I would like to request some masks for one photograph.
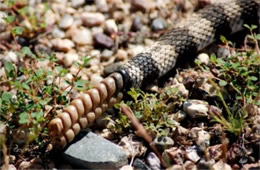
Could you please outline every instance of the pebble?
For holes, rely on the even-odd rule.
[[[47,10],[43,18],[45,18],[45,21],[46,25],[54,25],[56,21],[56,17],[55,13],[51,10]]]
[[[118,28],[116,23],[114,19],[109,19],[105,21],[105,31],[111,34],[114,33],[118,32]]]
[[[107,60],[113,55],[113,51],[107,49],[103,50],[103,52],[101,54],[101,58],[105,60]]]
[[[96,6],[98,11],[103,12],[108,12],[109,8],[107,4],[107,1],[105,0],[95,0],[95,4]]]
[[[197,57],[200,62],[206,65],[208,65],[209,61],[209,55],[205,53],[202,53],[197,56],[199,57]]]
[[[126,165],[122,167],[118,170],[134,170],[134,168],[133,167],[129,165]]]
[[[17,54],[15,52],[11,51],[7,52],[8,53],[4,56],[3,60],[6,62],[18,63],[19,60]]]
[[[72,0],[71,2],[71,6],[74,8],[78,8],[85,4],[85,0]]]
[[[134,31],[140,31],[143,25],[141,17],[135,17],[133,21],[133,23],[131,29]]]
[[[210,134],[206,131],[200,128],[196,127],[192,128],[190,131],[191,137],[193,137],[194,138],[197,145],[200,146],[200,149],[204,150],[204,148],[209,146],[210,142]]]
[[[199,118],[206,117],[208,116],[209,106],[207,102],[199,100],[195,100],[196,99],[192,100],[189,100],[185,101],[183,105],[183,109],[190,117],[195,118]]]
[[[197,164],[197,168],[200,169],[211,169],[214,164],[215,164],[215,160],[213,159],[211,159],[207,161],[205,159],[201,159]]]
[[[68,29],[73,23],[74,19],[71,15],[67,14],[66,15],[65,14],[59,23],[59,27],[63,29]]]
[[[224,162],[223,161],[222,159],[220,160],[212,166],[212,170],[221,170],[219,169],[224,170],[232,170],[231,166]]]
[[[134,137],[131,136],[125,136],[120,140],[119,145],[125,152],[128,158],[130,158],[134,156],[142,156],[146,153],[147,149],[143,144],[143,143],[132,138]]]
[[[90,80],[90,85],[95,86],[99,84],[104,78],[97,74],[92,74]]]
[[[0,11],[0,32],[2,32],[6,30],[7,23],[2,19],[8,16],[7,15],[5,12]]]
[[[117,60],[122,61],[123,61],[127,60],[128,56],[128,54],[125,50],[121,49],[118,49],[116,55],[115,55]]]
[[[167,149],[163,152],[162,156],[165,162],[167,162],[167,164],[183,164],[184,156],[184,154],[182,150],[176,147],[171,147],[173,148]]]
[[[68,53],[66,54],[65,54],[63,63],[65,63],[63,64],[67,67],[73,66],[72,65],[76,60],[77,62],[79,58],[78,54],[74,53]]]
[[[155,4],[150,0],[132,0],[131,3],[132,8],[135,10],[139,10],[144,11],[142,12],[148,11],[155,7]]]
[[[95,44],[97,47],[104,48],[112,48],[114,46],[114,42],[111,38],[106,35],[102,33],[98,33],[100,34],[97,34],[94,36]]]
[[[164,19],[160,18],[157,18],[153,20],[151,26],[151,27],[153,31],[157,31],[164,30],[165,29],[167,25]]]
[[[74,35],[72,35],[72,39],[76,44],[81,45],[89,45],[93,44],[93,39],[92,34],[90,30],[85,28],[83,28],[75,30]]]
[[[169,137],[165,136],[158,136],[160,137],[156,137],[153,141],[154,142],[152,142],[154,146],[158,149],[158,151],[162,152],[166,149],[170,148],[174,145],[174,141]]]
[[[133,163],[133,166],[135,170],[152,170],[147,166],[149,165],[146,165],[143,161],[138,158],[136,158]]]
[[[108,75],[114,72],[122,66],[122,63],[120,62],[117,62],[113,63],[105,67],[104,70],[105,75]]]
[[[161,168],[160,164],[160,160],[156,155],[155,153],[151,152],[150,152],[146,158],[146,160],[149,166],[152,170],[160,170]]]
[[[91,132],[85,133],[81,132],[78,136],[82,136],[79,140],[74,143],[72,143],[65,151],[64,149],[63,155],[65,159],[66,160],[73,165],[77,166],[78,168],[91,169],[118,169],[128,163],[127,157],[123,150],[117,145]]]
[[[65,32],[64,32],[57,27],[54,27],[53,31],[52,32],[53,37],[56,38],[64,38],[65,36]]]
[[[101,13],[96,13],[84,12],[86,13],[82,13],[82,21],[84,26],[89,27],[98,26],[104,23],[105,21],[105,16]]]
[[[185,154],[184,155],[186,159],[190,160],[195,163],[200,160],[200,157],[197,152],[197,148],[193,146],[191,147],[190,147],[185,150]]]
[[[73,42],[71,40],[67,39],[61,39],[58,38],[51,40],[51,44],[52,44],[54,49],[60,51],[64,52],[68,52],[70,50],[75,46]]]

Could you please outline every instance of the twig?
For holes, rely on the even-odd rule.
[[[153,150],[160,160],[163,167],[167,168],[168,167],[164,160],[163,159],[161,155],[154,145],[152,143],[152,137],[148,134],[143,126],[136,117],[133,113],[130,108],[125,105],[121,105],[120,108],[121,112],[125,114],[131,122],[137,131],[135,132],[141,137],[148,143],[152,150]]]

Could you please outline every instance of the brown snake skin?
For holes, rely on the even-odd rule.
[[[218,3],[208,6],[192,16],[192,17],[178,24],[166,33],[152,46],[150,48],[136,56],[126,64],[121,67],[118,71],[112,74],[101,82],[99,85],[89,90],[86,94],[82,94],[79,98],[72,101],[70,105],[63,110],[63,113],[57,115],[49,124],[49,130],[51,138],[57,147],[63,148],[70,142],[71,142],[81,129],[85,128],[93,123],[107,108],[112,106],[123,98],[123,91],[127,90],[131,87],[141,87],[148,82],[159,78],[164,75],[175,67],[177,60],[188,60],[186,57],[196,53],[204,48],[219,38],[220,34],[225,36],[243,29],[243,24],[255,24],[259,26],[260,0],[227,0],[222,3]]]

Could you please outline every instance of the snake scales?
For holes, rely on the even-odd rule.
[[[80,130],[92,124],[105,110],[121,100],[123,96],[122,92],[132,87],[141,87],[146,83],[159,78],[174,68],[177,61],[197,52],[209,45],[222,35],[226,36],[243,29],[243,24],[257,24],[259,27],[260,4],[260,0],[227,0],[209,6],[203,9],[188,19],[178,24],[163,35],[150,48],[134,57],[134,58],[124,65],[116,72],[106,78],[98,85],[86,93],[81,95],[78,99],[73,100],[69,106],[64,109],[62,113],[58,114],[49,124],[49,129],[51,137],[58,148],[64,148],[67,144],[73,140],[76,134],[78,134]]]

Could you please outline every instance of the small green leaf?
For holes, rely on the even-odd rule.
[[[3,93],[1,99],[2,97],[3,102],[10,103],[12,98],[12,93],[8,92],[5,92]]]
[[[26,83],[22,83],[22,87],[27,90],[30,90],[29,84],[28,86]]]
[[[8,61],[9,62],[6,62],[4,66],[7,77],[14,77],[15,75],[15,71],[14,73],[15,69],[15,68],[12,63]]]
[[[223,80],[220,80],[219,83],[219,85],[223,87],[227,85],[227,82]]]
[[[14,21],[15,17],[16,16],[11,15],[9,16],[8,16],[2,19],[5,20],[6,23],[10,23]]]
[[[211,54],[210,59],[211,62],[214,63],[216,62],[216,58],[217,58],[215,54]]]
[[[29,122],[29,118],[26,112],[24,112],[20,114],[19,117],[19,123],[21,124],[25,124]]]
[[[260,40],[260,34],[257,34],[256,37],[257,40]]]
[[[12,34],[17,35],[21,35],[23,33],[23,29],[20,27],[14,27],[11,31]]]
[[[43,71],[41,69],[37,69],[35,72],[36,76],[40,78],[43,76]]]
[[[255,81],[259,80],[258,79],[257,77],[253,76],[252,77],[251,75],[250,80]]]
[[[23,54],[26,55],[31,55],[32,53],[29,47],[25,46],[21,49]]]

